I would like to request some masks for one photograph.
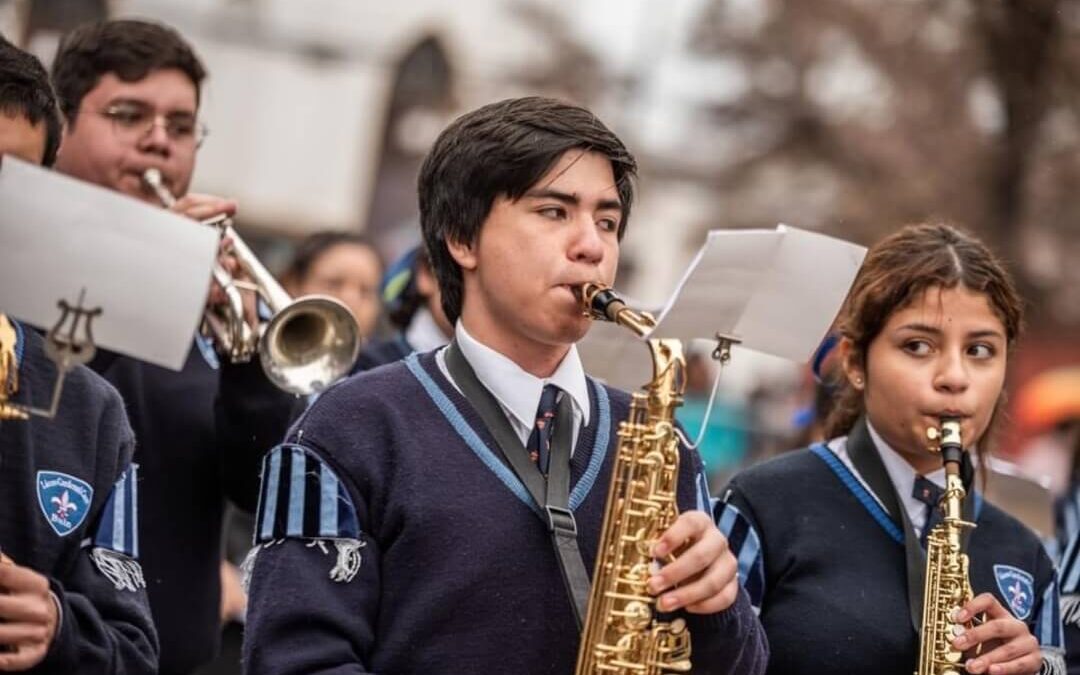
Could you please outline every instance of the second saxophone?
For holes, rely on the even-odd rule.
[[[952,612],[972,599],[973,593],[969,576],[969,559],[962,549],[962,536],[964,529],[974,528],[976,524],[962,520],[962,506],[966,493],[960,473],[964,450],[961,438],[960,421],[948,418],[941,421],[940,431],[934,427],[927,431],[929,438],[936,443],[943,460],[946,476],[945,490],[940,502],[943,518],[929,533],[927,537],[921,637],[917,675],[960,675],[966,671],[960,663],[964,654],[953,647],[952,642],[961,627],[951,619]]]

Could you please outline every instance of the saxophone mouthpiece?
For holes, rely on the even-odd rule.
[[[656,324],[654,318],[647,312],[641,312],[631,309],[619,295],[610,287],[594,282],[586,282],[575,293],[580,292],[580,297],[584,313],[589,318],[617,323],[627,328],[642,337],[650,333]]]
[[[626,307],[625,303],[612,288],[604,286],[595,282],[588,282],[574,289],[582,304],[585,315],[597,320],[616,322],[620,311]]]
[[[964,450],[961,438],[961,418],[949,417],[941,417],[940,426],[928,428],[926,434],[930,444],[930,451],[942,454],[944,462],[959,462]]]

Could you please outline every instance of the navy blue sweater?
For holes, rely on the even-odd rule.
[[[140,464],[142,479],[142,514],[140,526],[143,562],[153,615],[161,640],[161,675],[178,675],[192,672],[216,654],[220,631],[220,565],[222,558],[222,524],[226,497],[244,509],[253,510],[257,500],[259,467],[262,456],[285,435],[294,398],[273,387],[263,373],[257,359],[245,364],[222,363],[217,371],[193,343],[180,373],[110,352],[102,352],[90,365],[118,389],[124,399],[137,442],[135,461]]]
[[[468,673],[563,674],[573,672],[579,637],[545,524],[522,486],[500,459],[497,446],[472,407],[443,376],[431,352],[352,377],[321,396],[291,433],[290,441],[266,458],[257,538],[264,543],[253,565],[245,649],[245,672],[262,675],[313,673]],[[585,565],[593,568],[619,422],[628,415],[628,395],[590,382],[593,414],[589,425],[581,430],[571,464],[572,498]],[[763,673],[767,646],[744,592],[733,607],[712,616],[686,615],[693,642],[694,673]],[[678,498],[683,511],[708,504],[700,490],[700,461],[695,452],[683,451]],[[331,545],[354,537],[362,543],[355,577],[342,573],[342,554]]]
[[[857,674],[910,675],[916,668],[919,638],[912,625],[908,606],[906,569],[902,530],[831,451],[820,445],[810,450],[799,450],[750,468],[734,477],[717,512],[718,520],[740,562],[740,577],[759,612],[771,646],[769,672],[779,675]],[[1018,521],[975,495],[977,518],[967,552],[971,560],[970,578],[974,593],[991,592],[1027,624],[1043,647],[1061,659],[1061,631],[1054,567],[1036,536]]]
[[[131,536],[135,522],[133,474],[130,469],[134,440],[118,392],[87,368],[78,366],[67,374],[56,418],[0,421],[0,549],[17,564],[28,567],[47,577],[61,608],[61,624],[45,660],[29,673],[82,674],[157,673],[158,644],[145,591],[137,586],[121,590],[97,567],[92,556],[95,548],[107,548],[126,558],[135,553],[136,544]],[[56,370],[42,352],[43,340],[34,330],[23,327],[17,403],[47,408]]]

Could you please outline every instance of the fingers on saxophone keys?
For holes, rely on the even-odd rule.
[[[975,597],[960,609],[960,613],[955,620],[962,622],[966,622],[979,615],[985,613],[988,619],[1007,618],[1011,618],[1012,614],[1002,606],[1002,605],[992,593],[982,593]]]
[[[661,595],[658,601],[660,610],[669,611],[684,608],[696,613],[711,613],[726,608],[733,602],[738,591],[737,580],[737,561],[725,548],[721,555],[714,558],[703,567],[694,566],[690,574],[671,583],[678,587]],[[673,578],[669,574],[669,569],[665,568],[663,572],[658,576],[661,581],[655,586],[660,593],[670,587],[666,583]],[[688,551],[686,555],[694,555]]]
[[[705,532],[701,538],[691,542],[673,561],[664,565],[661,570],[650,578],[648,587],[650,591],[655,594],[692,579],[712,566],[726,553],[730,558],[726,540],[717,529],[710,532]]]
[[[1027,674],[1037,672],[1041,665],[1042,657],[1037,640],[1030,634],[1007,642],[986,653],[968,661],[964,666],[968,673],[988,673],[992,675],[1009,675],[1017,673]]]

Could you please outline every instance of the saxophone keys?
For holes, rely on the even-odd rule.
[[[954,664],[959,663],[963,656],[962,652],[951,648],[950,648],[945,651],[944,656],[945,661],[950,664]]]

